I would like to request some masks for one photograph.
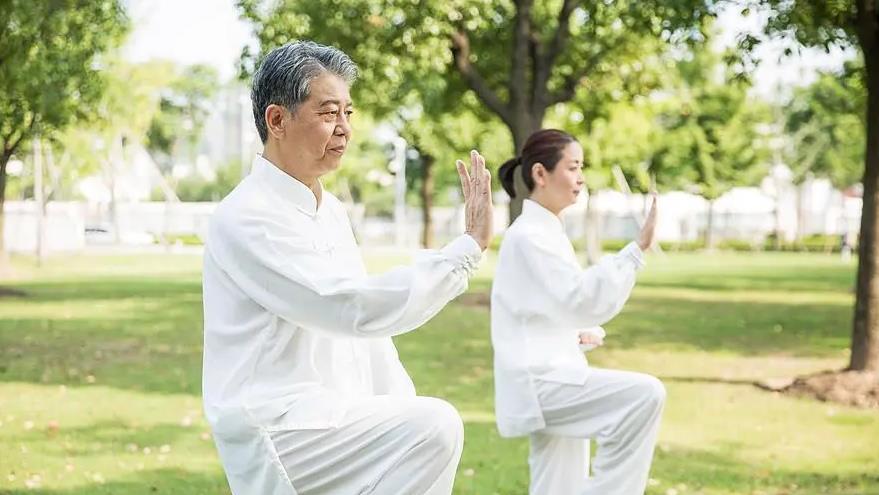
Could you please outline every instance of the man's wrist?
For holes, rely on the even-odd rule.
[[[479,246],[482,251],[485,251],[487,248],[487,244],[489,243],[481,241],[479,237],[475,235],[472,231],[466,229],[465,234],[470,236]]]

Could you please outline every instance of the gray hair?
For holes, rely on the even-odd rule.
[[[253,76],[251,98],[255,124],[263,144],[268,140],[268,129],[265,120],[265,112],[268,106],[272,104],[283,106],[292,112],[310,96],[310,81],[327,71],[342,78],[350,85],[355,81],[358,75],[358,69],[355,63],[343,52],[335,48],[308,41],[298,41],[289,43],[274,49],[267,54]]]

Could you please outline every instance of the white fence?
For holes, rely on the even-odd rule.
[[[776,199],[755,188],[736,188],[715,201],[713,225],[716,239],[732,238],[757,242],[778,229],[790,240],[800,228],[803,235],[818,233],[827,234],[857,233],[862,199],[845,196],[820,181],[814,181],[797,193],[793,191]],[[136,202],[119,204],[115,216],[107,203],[53,202],[48,204],[45,222],[45,247],[47,252],[76,251],[95,241],[107,242],[108,237],[114,238],[116,224],[123,242],[142,242],[145,237],[159,238],[164,234],[205,236],[210,216],[216,203]],[[663,241],[693,241],[703,236],[707,224],[708,202],[699,196],[681,192],[661,194],[657,237]],[[638,229],[638,217],[643,213],[645,198],[640,195],[627,196],[615,191],[600,191],[595,199],[602,239],[633,239]],[[37,241],[37,211],[34,202],[6,202],[5,238],[7,248],[14,252],[34,252]],[[392,218],[364,217],[362,206],[352,205],[349,212],[355,232],[363,245],[389,245],[396,242],[396,226]],[[437,207],[432,210],[434,240],[443,243],[462,232],[464,224],[463,208]],[[586,196],[564,213],[566,228],[571,239],[582,238],[586,230]],[[419,208],[410,206],[406,208],[403,241],[404,246],[416,247],[421,237],[422,215]],[[498,233],[503,232],[508,220],[507,206],[503,193],[497,193],[495,226]],[[104,229],[106,236],[85,235],[87,229]]]

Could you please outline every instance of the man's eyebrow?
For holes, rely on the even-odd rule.
[[[337,99],[329,99],[321,102],[319,106],[321,107],[326,106],[331,104],[340,106],[342,105],[342,101]],[[349,101],[347,101],[344,105],[348,107],[353,106],[353,102]]]

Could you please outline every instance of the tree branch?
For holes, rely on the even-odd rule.
[[[22,129],[19,135],[12,144],[8,144],[16,131],[11,131],[9,135],[5,136],[4,135],[3,148],[4,153],[8,153],[10,155],[15,152],[15,151],[20,144],[24,137],[32,131],[36,122],[35,117],[31,113],[30,123],[25,126],[25,129]]]
[[[531,109],[533,114],[541,105],[545,105],[547,90],[545,80],[549,78],[543,76],[549,72],[545,64],[545,59],[543,56],[543,46],[538,36],[532,32],[529,38],[529,51],[531,59],[533,63],[532,70],[532,86]]]
[[[557,57],[565,48],[570,35],[570,18],[578,3],[577,0],[565,0],[559,13],[557,23],[557,29],[548,49],[544,55],[544,65],[551,69]]]
[[[557,18],[557,28],[550,43],[542,53],[533,54],[535,70],[532,104],[532,112],[538,113],[550,105],[548,82],[554,65],[558,57],[565,49],[570,36],[570,18],[578,3],[578,0],[564,0]]]
[[[531,9],[533,5],[533,0],[515,0],[516,11],[514,22],[512,56],[512,60],[510,76],[510,105],[516,115],[522,115],[526,113],[528,106],[526,67],[528,60],[528,55],[531,20]]]
[[[580,70],[573,73],[564,79],[562,86],[559,90],[549,95],[548,106],[550,106],[571,100],[574,96],[579,85],[592,71],[601,59],[605,56],[607,51],[594,54]]]
[[[493,90],[488,85],[470,61],[470,49],[469,40],[466,34],[462,30],[452,34],[452,52],[456,68],[468,84],[471,89],[475,92],[480,99],[508,125],[512,124],[511,112],[509,106],[503,102]]]

